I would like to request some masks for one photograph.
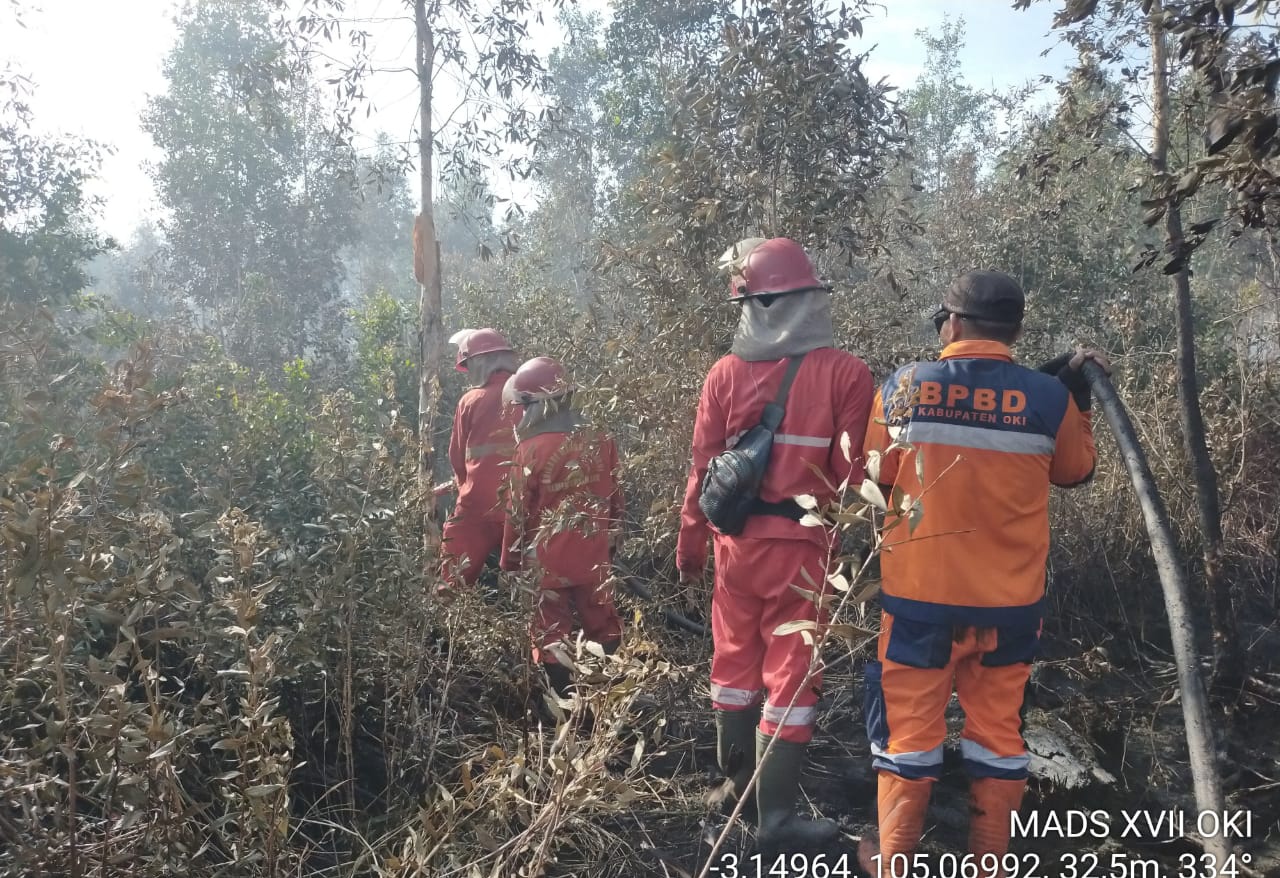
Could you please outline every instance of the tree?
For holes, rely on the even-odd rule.
[[[359,183],[358,197],[353,220],[352,240],[341,251],[348,297],[359,300],[383,290],[402,302],[416,299],[417,286],[405,257],[412,249],[412,220],[414,208],[403,163],[388,135],[378,134],[374,156],[358,158],[356,172]]]
[[[1198,501],[1198,518],[1214,645],[1216,695],[1239,691],[1244,679],[1244,663],[1229,580],[1222,568],[1223,541],[1218,477],[1206,435],[1197,365],[1196,319],[1191,277],[1191,255],[1206,242],[1224,212],[1237,224],[1236,235],[1251,227],[1272,228],[1277,220],[1268,206],[1274,195],[1274,177],[1260,160],[1280,150],[1273,102],[1280,65],[1280,48],[1275,41],[1232,34],[1236,2],[1168,5],[1160,0],[1115,0],[1101,9],[1096,1],[1069,0],[1054,22],[1080,50],[1121,67],[1129,90],[1113,105],[1114,116],[1128,133],[1135,110],[1145,106],[1151,126],[1151,144],[1142,150],[1147,166],[1146,226],[1164,221],[1163,273],[1170,278],[1177,328],[1176,361],[1183,438]],[[1186,149],[1176,155],[1172,144],[1173,93],[1184,87],[1193,103],[1200,103],[1205,155]],[[1184,228],[1182,211],[1194,196],[1216,182],[1232,194],[1230,202],[1206,205],[1219,211]],[[1161,260],[1160,250],[1148,248],[1138,266],[1149,267]],[[1252,6],[1261,21],[1270,4],[1263,0]],[[1169,52],[1168,39],[1178,37],[1177,55]]]
[[[1229,584],[1221,570],[1222,540],[1221,512],[1217,473],[1210,455],[1200,400],[1200,381],[1196,366],[1196,340],[1189,264],[1185,256],[1186,242],[1180,203],[1170,202],[1164,212],[1166,249],[1174,258],[1164,267],[1173,288],[1177,318],[1177,361],[1182,428],[1196,486],[1205,572],[1210,594],[1210,610],[1215,642],[1215,681],[1236,688],[1243,683],[1243,651],[1239,642]],[[1152,145],[1148,156],[1153,174],[1159,178],[1170,173],[1170,131],[1172,111],[1170,97],[1170,68],[1163,24],[1163,4],[1158,0],[1152,4],[1148,19],[1152,103]]]
[[[443,347],[441,262],[434,208],[437,166],[445,178],[480,180],[485,174],[477,169],[495,165],[511,176],[527,177],[534,171],[531,156],[508,149],[532,141],[538,114],[521,98],[544,91],[548,82],[541,60],[528,47],[529,22],[540,13],[532,0],[502,0],[481,6],[466,0],[412,0],[417,50],[415,68],[420,90],[418,135],[419,215],[414,231],[414,267],[419,286],[419,452],[418,483],[424,497],[429,497],[436,469],[435,440]],[[345,32],[356,51],[355,60],[343,64],[333,78],[339,106],[330,126],[340,142],[350,138],[353,107],[364,101],[360,82],[373,69],[361,31],[343,31],[344,0],[305,0],[293,19],[290,35],[295,46],[303,46]],[[445,74],[460,90],[453,113],[435,115],[436,81]],[[433,542],[436,516],[434,504],[427,503],[425,538]],[[289,10],[287,0],[273,0],[276,9]]]
[[[161,284],[161,278],[166,272],[164,261],[164,242],[155,226],[147,220],[135,229],[128,243],[117,250],[102,254],[88,266],[95,292],[107,295],[121,306],[142,316],[156,316],[170,313],[174,303],[166,296]]]
[[[179,41],[164,64],[168,91],[150,101],[143,123],[165,155],[155,170],[162,201],[170,213],[164,224],[170,284],[206,317],[231,354],[249,365],[274,368],[304,353],[309,340],[330,337],[320,330],[342,274],[338,256],[354,208],[352,155],[319,127],[319,105],[311,89],[307,64],[290,54],[287,45],[272,28],[265,0],[194,0],[183,13]]]
[[[539,124],[532,148],[538,159],[534,207],[527,213],[506,217],[500,227],[493,223],[493,205],[502,203],[484,182],[459,179],[446,182],[438,213],[444,223],[440,233],[446,269],[457,282],[445,308],[456,308],[462,288],[506,290],[517,283],[488,257],[497,254],[515,259],[526,272],[518,286],[543,285],[563,291],[580,308],[591,300],[593,285],[592,269],[598,250],[598,201],[602,184],[601,140],[608,135],[600,124],[596,102],[604,83],[605,61],[599,17],[567,8],[558,19],[567,36],[548,58],[550,85],[545,97],[553,109]]]
[[[87,212],[90,205],[82,188],[99,164],[99,147],[92,142],[73,139],[50,140],[34,133],[28,101],[33,85],[27,78],[7,68],[0,75],[0,279],[0,300],[27,303],[64,299],[80,291],[87,281],[83,265],[113,244],[98,237],[89,226]]]
[[[856,6],[791,1],[781,4],[747,3],[741,16],[728,15],[718,53],[687,57],[687,73],[666,99],[668,140],[659,146],[649,171],[630,185],[614,222],[619,228],[611,245],[661,302],[686,300],[691,289],[711,287],[714,276],[709,255],[748,235],[784,235],[798,240],[814,252],[824,252],[833,271],[875,254],[882,243],[879,224],[869,208],[869,192],[883,181],[900,142],[896,112],[889,99],[890,86],[869,81],[849,43],[862,33]]]
[[[646,174],[655,149],[671,138],[669,123],[676,93],[690,70],[723,52],[723,26],[731,19],[734,3],[723,0],[620,0],[612,4],[612,19],[604,37],[605,76],[598,93],[601,133],[599,145],[603,166],[601,178],[610,182],[613,193],[624,193],[632,182]]]
[[[961,267],[978,264],[994,242],[985,223],[994,219],[984,200],[989,187],[990,161],[1000,145],[992,135],[991,121],[996,98],[972,88],[964,80],[959,56],[965,45],[964,21],[945,18],[937,31],[920,30],[915,33],[926,49],[925,72],[899,102],[906,126],[906,150],[888,176],[888,186],[880,196],[885,210],[908,212],[909,220],[900,224],[911,249],[886,274],[895,286],[901,277],[907,286],[894,291],[908,297],[916,288],[928,291],[921,306],[936,305],[936,289],[950,281]],[[966,216],[966,222],[956,223],[957,216]]]
[[[940,191],[948,174],[954,172],[963,154],[981,151],[992,126],[991,99],[964,82],[959,55],[964,45],[965,23],[963,18],[953,20],[945,16],[938,32],[916,31],[926,50],[925,70],[918,83],[904,95],[903,108],[908,121],[909,137],[915,169],[933,192]]]

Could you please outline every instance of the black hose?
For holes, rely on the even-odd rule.
[[[709,636],[709,632],[706,626],[692,620],[672,609],[659,604],[662,614],[668,622],[680,628],[703,637]],[[624,575],[620,577],[622,582],[632,594],[650,603],[658,604],[656,597],[652,593],[638,578],[630,575]]]
[[[1171,530],[1167,511],[1128,413],[1104,370],[1094,362],[1085,360],[1083,371],[1107,420],[1133,484],[1144,518],[1163,593],[1177,669],[1196,805],[1200,811],[1222,812],[1224,801],[1207,698],[1196,651],[1190,590],[1183,563]],[[1225,862],[1231,848],[1225,837],[1205,838],[1206,850],[1216,854],[1219,862]]]

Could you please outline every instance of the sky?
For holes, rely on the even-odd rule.
[[[155,195],[146,166],[160,157],[139,120],[149,95],[164,91],[163,63],[176,38],[176,0],[23,0],[25,28],[15,26],[7,3],[0,3],[0,67],[7,63],[33,79],[36,89],[31,101],[39,128],[49,134],[70,133],[94,139],[111,149],[89,191],[103,200],[97,221],[101,230],[125,242],[139,222],[154,211]],[[884,6],[865,21],[861,49],[874,49],[866,69],[873,79],[885,76],[901,89],[911,86],[922,70],[925,55],[917,31],[938,28],[946,16],[965,18],[967,41],[961,63],[966,82],[977,88],[1005,89],[1065,69],[1071,55],[1049,31],[1057,0],[1043,0],[1026,11],[1014,11],[1011,0],[884,0]],[[348,15],[368,19],[375,64],[386,68],[413,67],[413,23],[404,0],[348,0]],[[389,131],[396,140],[409,140],[416,125],[416,78],[409,72],[378,74],[367,87],[375,108],[370,118],[360,120],[362,140],[370,145],[377,130]],[[533,42],[552,49],[554,30],[546,27]],[[606,0],[581,0],[579,5],[608,12]]]

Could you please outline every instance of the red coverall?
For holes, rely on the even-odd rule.
[[[611,536],[621,525],[625,505],[618,477],[618,458],[613,439],[597,431],[579,430],[571,433],[551,432],[535,435],[521,442],[516,449],[512,469],[511,513],[507,521],[501,562],[502,570],[520,570],[532,553],[539,573],[539,598],[530,624],[535,660],[556,665],[555,656],[546,647],[569,638],[577,619],[587,639],[607,645],[621,639],[621,623],[613,602],[611,580]]]
[[[445,576],[450,585],[475,583],[488,556],[501,547],[505,514],[499,496],[500,483],[506,478],[515,447],[514,426],[521,413],[503,405],[501,398],[503,385],[512,373],[500,370],[493,373],[482,387],[471,389],[460,398],[455,414],[449,449],[449,457],[458,487],[457,503],[443,530],[442,552]]]
[[[795,702],[781,727],[780,738],[802,744],[811,740],[822,677],[815,673],[807,690],[797,693],[810,665],[811,649],[798,633],[775,638],[772,630],[789,620],[817,620],[815,605],[788,587],[792,584],[813,591],[810,581],[824,589],[831,552],[824,529],[805,526],[783,516],[753,514],[739,536],[714,535],[715,576],[712,606],[714,653],[711,671],[712,706],[724,710],[752,709],[767,692],[759,729],[770,736],[777,730],[794,696]],[[808,352],[795,378],[759,495],[763,501],[777,503],[807,493],[823,504],[834,499],[833,489],[847,479],[855,488],[865,478],[858,437],[864,436],[874,389],[872,374],[859,358],[831,347]],[[683,573],[699,575],[705,567],[708,538],[713,532],[697,503],[709,461],[760,421],[764,406],[775,399],[787,367],[787,360],[746,361],[731,353],[713,366],[704,383],[693,433],[692,464],[682,512],[676,564]],[[847,461],[841,448],[841,434],[848,434],[852,461]]]

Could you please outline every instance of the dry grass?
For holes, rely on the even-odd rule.
[[[75,350],[56,324],[9,314],[0,320],[0,384],[9,414],[0,455],[0,565],[5,581],[0,636],[0,875],[492,876],[697,874],[718,828],[701,803],[715,763],[706,676],[709,643],[664,626],[656,609],[620,595],[628,629],[625,650],[607,659],[575,647],[591,685],[570,703],[546,704],[529,653],[517,583],[503,579],[446,607],[432,603],[414,525],[413,438],[391,408],[313,381],[264,382],[219,360],[197,337],[160,334],[107,372]],[[1118,767],[1150,789],[1174,790],[1185,775],[1171,746],[1178,725],[1160,612],[1138,513],[1105,433],[1099,429],[1102,463],[1093,485],[1055,500],[1050,672],[1080,733],[1117,743]],[[621,440],[631,512],[625,555],[665,603],[706,613],[708,594],[676,587],[671,557],[685,475],[688,424],[706,356],[681,353],[683,340],[704,330],[695,312],[679,333],[632,321],[604,303],[583,321],[571,351],[556,349],[554,299],[493,305],[492,322],[507,320],[522,347],[564,355],[591,390],[591,413]],[[1277,523],[1273,377],[1263,372],[1243,409],[1233,402],[1213,414],[1243,629],[1258,660],[1275,649]],[[870,818],[859,686],[862,653],[829,643],[826,694],[809,786],[819,808],[857,835]],[[1121,390],[1136,416],[1175,520],[1193,521],[1169,387],[1122,360]],[[1242,801],[1268,808],[1273,772],[1251,755],[1247,716],[1230,741]],[[840,621],[874,629],[861,582],[854,584]],[[1268,716],[1265,695],[1254,694],[1248,716]],[[1193,530],[1183,527],[1188,559],[1196,558]]]

